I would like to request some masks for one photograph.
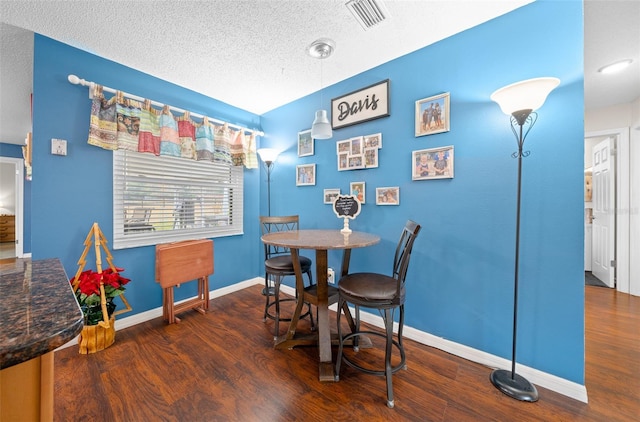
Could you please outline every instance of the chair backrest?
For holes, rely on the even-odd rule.
[[[292,215],[290,216],[260,216],[260,222],[262,235],[269,233],[298,230],[299,226],[299,215]],[[264,244],[265,252],[265,260],[275,256],[290,253],[289,248],[278,246]]]
[[[411,220],[408,220],[404,227],[395,251],[393,267],[393,277],[400,282],[398,282],[398,295],[404,286],[407,271],[414,242],[418,234],[421,229],[420,225]]]

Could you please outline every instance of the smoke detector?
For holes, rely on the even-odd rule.
[[[352,14],[364,30],[367,30],[382,23],[387,20],[390,16],[388,11],[382,0],[350,0],[345,4]]]

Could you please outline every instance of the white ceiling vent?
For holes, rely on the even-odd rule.
[[[367,30],[382,23],[390,17],[387,9],[382,0],[351,0],[346,3],[346,6],[351,12],[364,30]]]

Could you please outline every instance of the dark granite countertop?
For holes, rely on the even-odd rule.
[[[32,260],[26,259],[17,259],[13,261],[0,263],[0,368],[4,369],[47,353],[68,342],[78,335],[83,327],[83,316],[70,285],[69,280],[59,259]]]

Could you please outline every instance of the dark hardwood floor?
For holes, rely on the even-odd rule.
[[[598,287],[586,286],[586,383],[589,400],[588,405],[539,387],[540,399],[537,403],[523,403],[503,395],[488,381],[491,369],[406,339],[408,370],[394,374],[395,409],[385,406],[385,384],[383,378],[366,375],[344,366],[338,383],[319,383],[317,349],[313,347],[288,350],[274,350],[272,338],[273,321],[262,322],[263,299],[259,285],[213,300],[207,316],[191,311],[181,314],[182,323],[167,325],[159,318],[116,332],[116,344],[95,354],[80,355],[76,346],[55,352],[55,421],[331,421],[388,420],[433,421],[638,421],[640,404],[640,298]]]

